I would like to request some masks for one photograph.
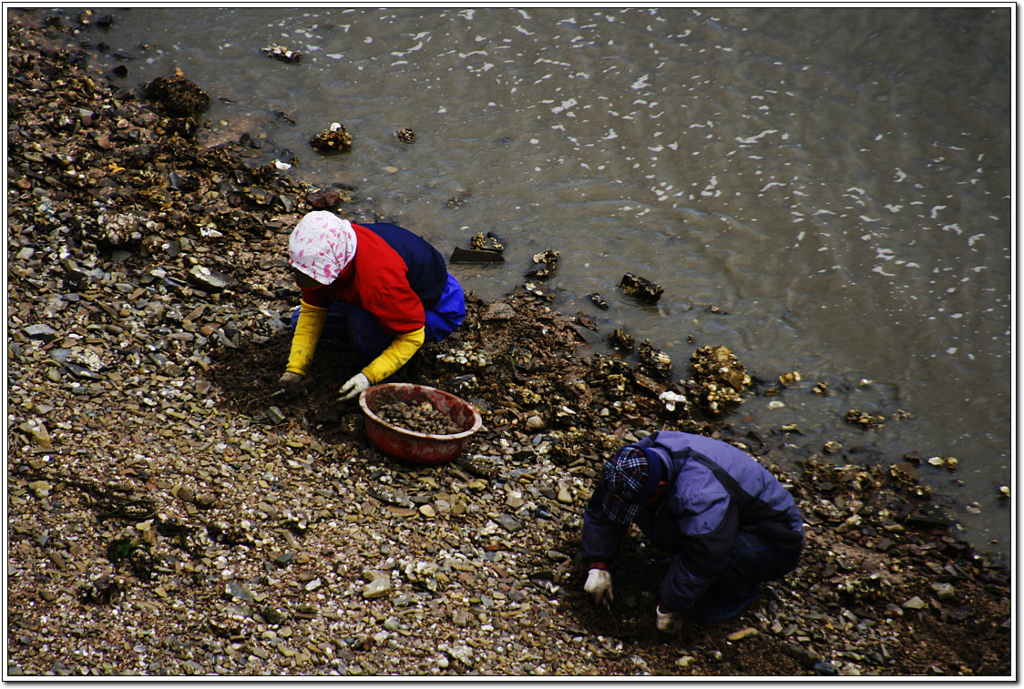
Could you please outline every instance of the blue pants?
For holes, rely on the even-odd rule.
[[[337,339],[346,337],[355,352],[368,362],[380,355],[394,341],[394,336],[383,331],[369,312],[358,306],[346,302],[336,301],[330,305],[326,322],[320,338]],[[438,342],[444,339],[462,323],[466,314],[464,293],[457,280],[449,273],[444,290],[436,303],[425,309],[425,342]],[[292,312],[291,327],[295,328],[301,307]]]
[[[758,536],[745,531],[738,531],[729,564],[710,586],[705,595],[710,600],[718,599],[725,600],[742,598],[755,590],[758,582],[775,580],[795,569],[799,561],[799,553],[780,553]]]

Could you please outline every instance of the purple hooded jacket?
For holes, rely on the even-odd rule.
[[[668,483],[668,490],[655,507],[642,507],[633,520],[658,550],[676,555],[661,585],[661,600],[666,610],[682,610],[691,606],[729,562],[737,532],[741,530],[758,535],[780,554],[798,556],[804,541],[801,515],[792,497],[777,479],[748,454],[725,442],[702,436],[672,431],[660,431],[630,446],[643,450],[650,461],[660,461],[663,467],[662,480]],[[603,490],[599,484],[585,511],[582,538],[582,550],[586,563],[607,562],[614,556],[627,532],[628,525],[613,522],[604,511],[601,501]]]

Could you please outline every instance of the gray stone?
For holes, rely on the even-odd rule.
[[[37,446],[44,448],[48,448],[52,447],[50,435],[45,425],[41,420],[33,418],[20,424],[18,428],[23,432],[29,435]]]
[[[273,424],[278,425],[285,421],[286,417],[279,407],[271,406],[268,410],[267,414],[269,419]]]
[[[372,572],[372,581],[363,589],[362,594],[364,598],[373,600],[390,596],[392,592],[391,578],[387,573],[379,572]]]
[[[514,310],[509,304],[502,302],[496,302],[489,305],[487,310],[482,317],[485,320],[509,320],[513,318],[515,314]]]
[[[908,609],[918,610],[922,609],[926,607],[926,603],[918,596],[915,596],[910,599],[902,604],[902,607]]]
[[[497,523],[511,533],[514,533],[522,528],[522,524],[512,517],[506,514],[502,514],[494,519]]]
[[[69,361],[64,364],[67,369],[75,376],[82,379],[98,381],[99,380],[104,380],[102,375],[82,366]]]
[[[393,604],[396,607],[406,607],[415,603],[415,598],[410,594],[406,593],[402,593],[394,599]]]
[[[253,600],[253,596],[245,586],[239,582],[235,581],[229,581],[225,586],[225,594],[227,598],[248,602]]]
[[[188,276],[191,283],[207,291],[218,292],[226,288],[237,284],[237,280],[226,274],[216,270],[200,265],[196,265],[190,271]]]
[[[30,338],[47,342],[52,341],[58,337],[57,331],[45,324],[34,324],[25,328],[24,332]]]
[[[449,652],[449,654],[467,668],[473,667],[474,661],[473,649],[464,645],[456,645]]]

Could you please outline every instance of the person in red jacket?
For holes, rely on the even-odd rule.
[[[447,271],[442,255],[424,239],[404,228],[388,223],[358,225],[326,211],[313,211],[302,218],[289,238],[289,262],[302,293],[301,304],[291,319],[294,331],[288,365],[278,384],[290,394],[297,393],[323,333],[346,333],[354,350],[369,362],[342,387],[339,400],[349,399],[394,374],[427,342],[441,341],[456,329],[465,318],[465,301],[462,287]]]

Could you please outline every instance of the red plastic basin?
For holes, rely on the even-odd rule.
[[[360,394],[359,403],[366,416],[366,432],[373,445],[387,454],[410,462],[424,464],[441,464],[459,457],[468,438],[482,426],[482,418],[474,406],[459,397],[433,387],[403,383],[388,383],[368,388]],[[400,402],[419,404],[428,400],[436,410],[452,419],[455,424],[464,430],[455,434],[427,434],[395,426],[375,414],[373,410],[382,405]]]

